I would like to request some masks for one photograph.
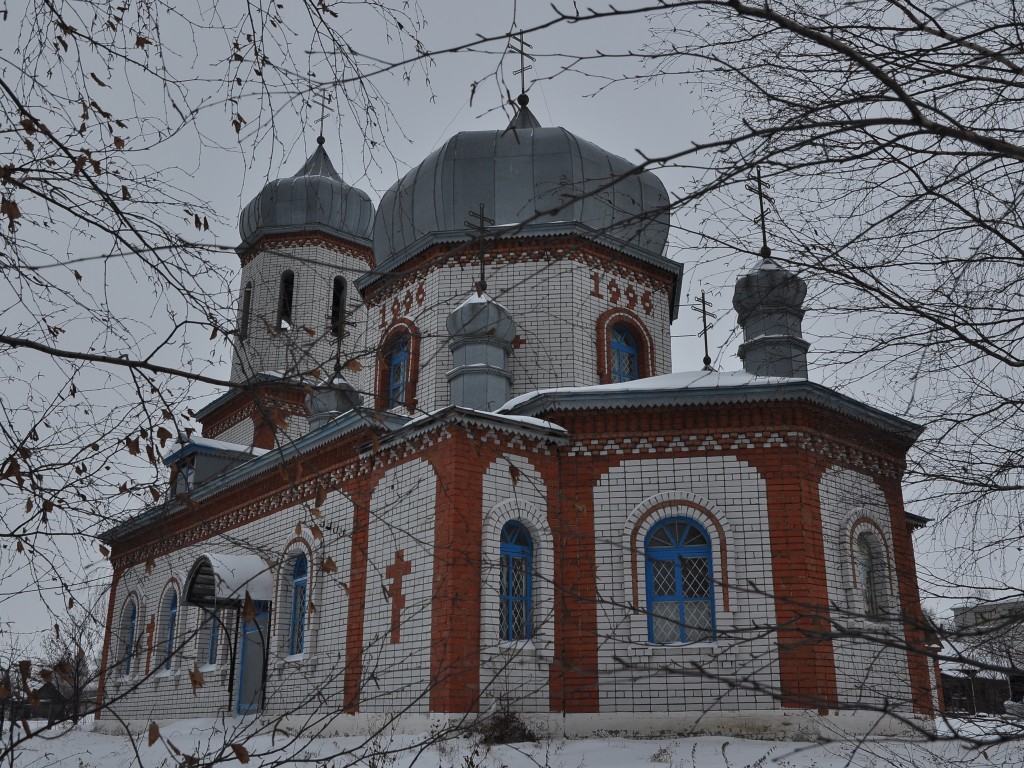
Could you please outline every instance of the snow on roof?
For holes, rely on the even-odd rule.
[[[235,454],[245,454],[257,457],[267,453],[269,449],[265,449],[192,435],[186,443],[178,442],[165,456],[164,461],[168,462],[179,455],[187,451],[190,446],[207,451],[217,451]]]
[[[577,387],[566,387],[537,390],[512,399],[501,408],[502,412],[514,410],[517,406],[542,395],[631,392],[636,393],[668,392],[690,389],[719,389],[749,386],[780,385],[806,381],[806,379],[782,377],[769,377],[759,376],[742,371],[723,372],[699,370],[695,371],[677,372],[620,383]]]
[[[430,421],[440,414],[447,412],[458,412],[473,416],[478,416],[485,419],[524,426],[534,429],[542,429],[567,435],[567,429],[555,423],[534,417],[472,409],[461,407],[456,409],[451,406],[446,406],[423,414],[411,419],[403,425],[403,428],[414,428]]]
[[[273,600],[274,582],[271,569],[265,561],[255,554],[239,555],[229,555],[205,553],[201,556],[208,559],[214,573],[215,593],[218,601],[242,600],[247,591],[253,600]]]

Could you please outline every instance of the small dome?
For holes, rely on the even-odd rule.
[[[507,309],[495,301],[486,293],[479,293],[475,291],[449,315],[446,323],[449,336],[453,339],[464,337],[486,337],[502,342],[510,343],[515,337],[516,327]]]
[[[260,237],[270,234],[318,231],[368,245],[371,237],[374,209],[369,197],[366,193],[341,181],[321,143],[294,176],[271,181],[244,208],[239,219],[239,229],[243,246],[253,245]]]
[[[634,172],[634,164],[572,134],[561,127],[542,127],[526,106],[521,107],[506,130],[460,132],[403,177],[383,195],[374,223],[373,240],[376,263],[408,256],[438,240],[455,241],[473,238],[468,213],[484,206],[484,215],[494,220],[494,226],[511,225],[530,220],[517,234],[588,232],[660,257],[666,245],[669,221],[669,198],[664,184],[650,171]]]
[[[784,310],[802,313],[802,304],[806,295],[807,285],[803,279],[774,262],[771,258],[765,257],[752,269],[737,280],[733,300],[733,304],[741,323],[753,312],[758,311],[766,312]]]

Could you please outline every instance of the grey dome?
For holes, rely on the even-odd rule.
[[[509,344],[514,338],[517,329],[508,310],[485,293],[477,294],[475,291],[448,316],[446,324],[449,336],[455,339],[463,337],[485,337]]]
[[[373,242],[377,264],[406,257],[439,240],[469,240],[474,234],[466,224],[468,211],[477,211],[482,202],[486,216],[494,220],[496,227],[532,220],[513,234],[544,234],[583,232],[660,257],[666,245],[669,221],[669,198],[664,184],[652,172],[633,173],[635,165],[559,127],[542,127],[527,107],[522,107],[506,130],[469,131],[456,134],[389,189],[382,198],[374,221]]]
[[[802,314],[802,305],[808,286],[802,278],[778,265],[771,258],[763,258],[755,267],[737,280],[733,299],[733,303],[741,324],[754,312],[788,311]]]
[[[260,237],[270,234],[318,231],[368,245],[372,234],[374,208],[367,193],[343,182],[333,166],[324,148],[320,145],[294,176],[271,181],[245,206],[239,218],[239,229],[243,246],[253,245]]]

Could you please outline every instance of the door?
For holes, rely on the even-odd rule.
[[[238,714],[245,714],[259,711],[263,706],[264,683],[269,622],[269,603],[265,601],[254,601],[255,615],[251,621],[242,620],[240,641],[241,647],[239,666],[237,709]]]

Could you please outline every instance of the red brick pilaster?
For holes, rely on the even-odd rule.
[[[107,615],[102,650],[101,662],[96,704],[97,708],[95,716],[98,720],[102,715],[105,692],[105,685],[109,671],[108,667],[111,651],[111,637],[114,619],[114,609],[117,598],[119,585],[125,569],[121,567],[114,567],[109,595]]]
[[[882,479],[879,483],[883,490],[891,516],[891,525],[898,591],[906,645],[913,712],[931,717],[935,716],[931,682],[929,676],[925,629],[925,620],[921,606],[913,548],[899,481]],[[939,677],[935,684],[941,688]]]
[[[832,641],[823,535],[820,507],[819,483],[824,467],[813,457],[797,450],[777,448],[757,456],[756,465],[766,482],[770,543],[772,557],[782,706],[788,708],[817,709],[821,715],[838,706],[835,660]]]
[[[549,698],[551,711],[567,713],[599,712],[600,708],[598,669],[597,606],[593,492],[596,480],[608,467],[608,461],[592,462],[564,456],[559,471],[559,482],[548,485],[549,516],[556,555],[554,564],[555,602],[555,658],[549,674]]]
[[[472,436],[458,430],[440,446],[425,452],[437,472],[437,488],[435,512],[433,594],[432,602],[430,712],[476,712],[479,706],[481,571],[482,489],[484,471],[496,456]]]
[[[346,655],[344,677],[343,712],[353,714],[359,711],[362,663],[368,553],[369,510],[372,492],[380,473],[373,473],[360,478],[344,490],[349,494],[353,504],[352,539],[350,562],[348,613],[346,631]]]

